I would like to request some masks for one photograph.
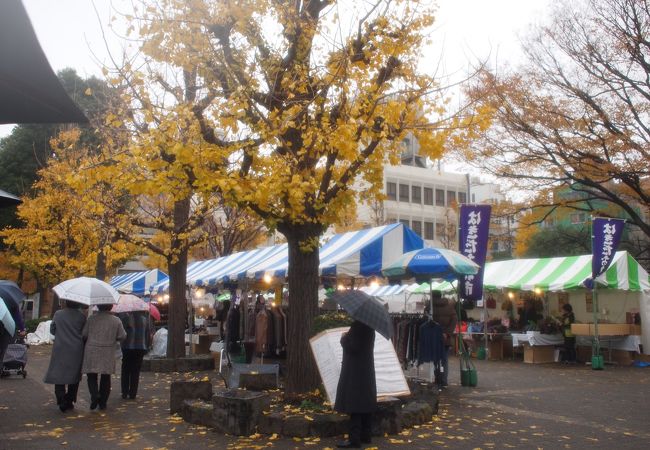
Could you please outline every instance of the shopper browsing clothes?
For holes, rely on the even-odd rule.
[[[338,444],[337,448],[360,448],[362,443],[371,443],[372,413],[376,410],[377,394],[374,361],[374,347],[375,331],[371,328],[359,321],[354,321],[349,330],[342,337],[340,342],[343,349],[343,357],[340,378],[338,384],[334,408],[336,411],[350,415],[348,440]]]
[[[449,352],[453,342],[453,336],[457,323],[457,315],[453,301],[443,297],[440,291],[433,290],[432,293],[432,305],[431,318],[441,326],[444,340],[444,348],[441,361],[441,370],[435,372],[436,382],[440,388],[448,387],[448,374],[449,366],[448,362]]]
[[[83,336],[86,340],[83,362],[82,372],[87,374],[88,386],[91,398],[90,410],[98,408],[105,409],[111,388],[111,376],[115,370],[115,350],[116,342],[126,339],[126,333],[120,319],[110,313],[112,305],[98,305],[98,312],[88,318],[83,329]],[[98,386],[98,376],[100,376],[99,387]]]
[[[84,344],[82,336],[83,329],[86,322],[86,315],[80,310],[81,304],[70,301],[65,301],[65,307],[54,314],[50,327],[50,333],[55,336],[49,366],[44,379],[45,384],[54,384],[56,400],[61,412],[74,408],[74,404],[77,399],[77,393],[80,382],[84,348]]]

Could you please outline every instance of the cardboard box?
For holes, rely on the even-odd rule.
[[[524,362],[534,364],[555,362],[555,346],[531,346],[527,344],[524,344]]]
[[[497,340],[488,340],[488,358],[491,360],[504,360],[504,342],[501,338]]]

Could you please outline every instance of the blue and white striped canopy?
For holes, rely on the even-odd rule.
[[[382,286],[364,286],[359,289],[371,296],[378,297],[402,294],[406,290],[408,285],[386,285]]]
[[[122,274],[112,277],[109,283],[117,290],[122,293],[129,293],[140,296],[145,295],[150,293],[153,286],[162,280],[167,278],[167,274],[157,269],[146,271],[141,271]]]
[[[254,250],[238,252],[230,255],[214,259],[194,262],[188,265],[186,279],[187,285],[200,286],[213,286],[223,282],[235,281],[244,277],[249,268],[258,264],[262,261],[274,258],[277,254],[286,255],[288,250],[287,244],[274,245],[276,246],[259,248]],[[154,287],[155,292],[162,292],[168,290],[169,286],[169,280],[165,279]]]
[[[400,223],[334,235],[330,238],[321,240],[319,273],[324,276],[366,276],[381,275],[382,266],[398,258],[404,253],[414,250],[423,248],[424,244],[422,239],[409,228]],[[266,260],[247,271],[247,278],[261,279],[265,276],[280,277],[285,277],[288,269],[288,254],[285,253],[282,258],[279,254],[274,260]]]

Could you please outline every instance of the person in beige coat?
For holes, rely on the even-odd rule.
[[[115,371],[115,351],[116,343],[125,339],[126,333],[120,319],[110,313],[112,305],[98,305],[99,312],[89,317],[85,324],[82,332],[85,342],[84,356],[81,372],[87,374],[88,387],[91,397],[90,410],[98,408],[105,409],[111,389],[111,376]],[[98,388],[98,375],[101,376]]]

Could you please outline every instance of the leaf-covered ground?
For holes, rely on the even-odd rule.
[[[404,431],[398,435],[375,438],[370,448],[430,449],[435,447],[461,449],[543,448],[547,449],[646,448],[650,435],[647,424],[650,420],[650,369],[607,366],[604,371],[593,371],[586,366],[531,365],[516,361],[477,361],[479,383],[476,388],[460,387],[456,361],[452,360],[450,375],[451,387],[442,393],[440,413],[429,423]],[[122,400],[119,394],[119,376],[113,377],[113,389],[106,411],[90,411],[88,407],[88,391],[84,380],[81,385],[76,409],[62,415],[54,403],[53,386],[41,382],[48,363],[51,346],[30,348],[27,380],[14,376],[0,380],[0,449],[189,449],[212,448],[235,449],[336,449],[337,438],[290,439],[274,435],[255,435],[244,437],[224,436],[204,427],[187,424],[178,416],[168,414],[169,384],[178,376],[209,378],[217,385],[221,381],[215,372],[203,372],[184,375],[143,373],[138,399]],[[291,405],[286,405],[290,413],[310,415]]]

